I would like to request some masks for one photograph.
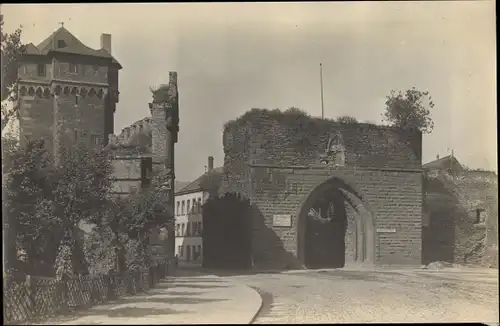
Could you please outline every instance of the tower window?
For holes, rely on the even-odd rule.
[[[72,73],[77,73],[77,68],[76,64],[72,63],[70,63],[69,66],[69,72]]]
[[[58,40],[57,42],[57,46],[58,48],[62,48],[66,47],[66,44],[64,40]]]
[[[46,65],[44,64],[38,64],[37,67],[38,76],[46,76]]]

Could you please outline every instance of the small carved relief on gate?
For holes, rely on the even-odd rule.
[[[337,132],[333,133],[329,136],[329,139],[324,153],[320,153],[319,157],[320,161],[320,164],[338,166],[345,166],[345,147],[342,135],[338,130]]]

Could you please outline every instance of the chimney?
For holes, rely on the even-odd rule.
[[[437,154],[436,159],[439,160],[439,156],[440,158],[439,154]]]
[[[213,156],[209,156],[208,159],[208,172],[211,172],[213,170],[214,166],[213,167],[214,163],[214,158]]]
[[[111,34],[101,34],[101,40],[100,38],[101,44],[101,49],[107,50],[106,51],[110,54],[112,54],[111,41]]]

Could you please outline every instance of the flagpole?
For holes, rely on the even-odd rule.
[[[320,63],[320,76],[321,94],[321,107],[322,119],[324,119],[324,107],[323,90],[323,85],[322,68],[322,63]]]

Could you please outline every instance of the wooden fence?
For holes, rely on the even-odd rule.
[[[155,286],[160,280],[172,275],[176,267],[175,260],[169,259],[158,263],[157,267],[135,271],[131,271],[120,274],[113,274],[93,276],[88,275],[58,280],[54,278],[27,276],[23,280],[15,279],[4,279],[4,292],[3,296],[4,304],[4,324],[17,324],[47,318],[55,315],[69,313],[74,309],[88,308],[95,305],[118,299],[123,296],[144,292]]]

